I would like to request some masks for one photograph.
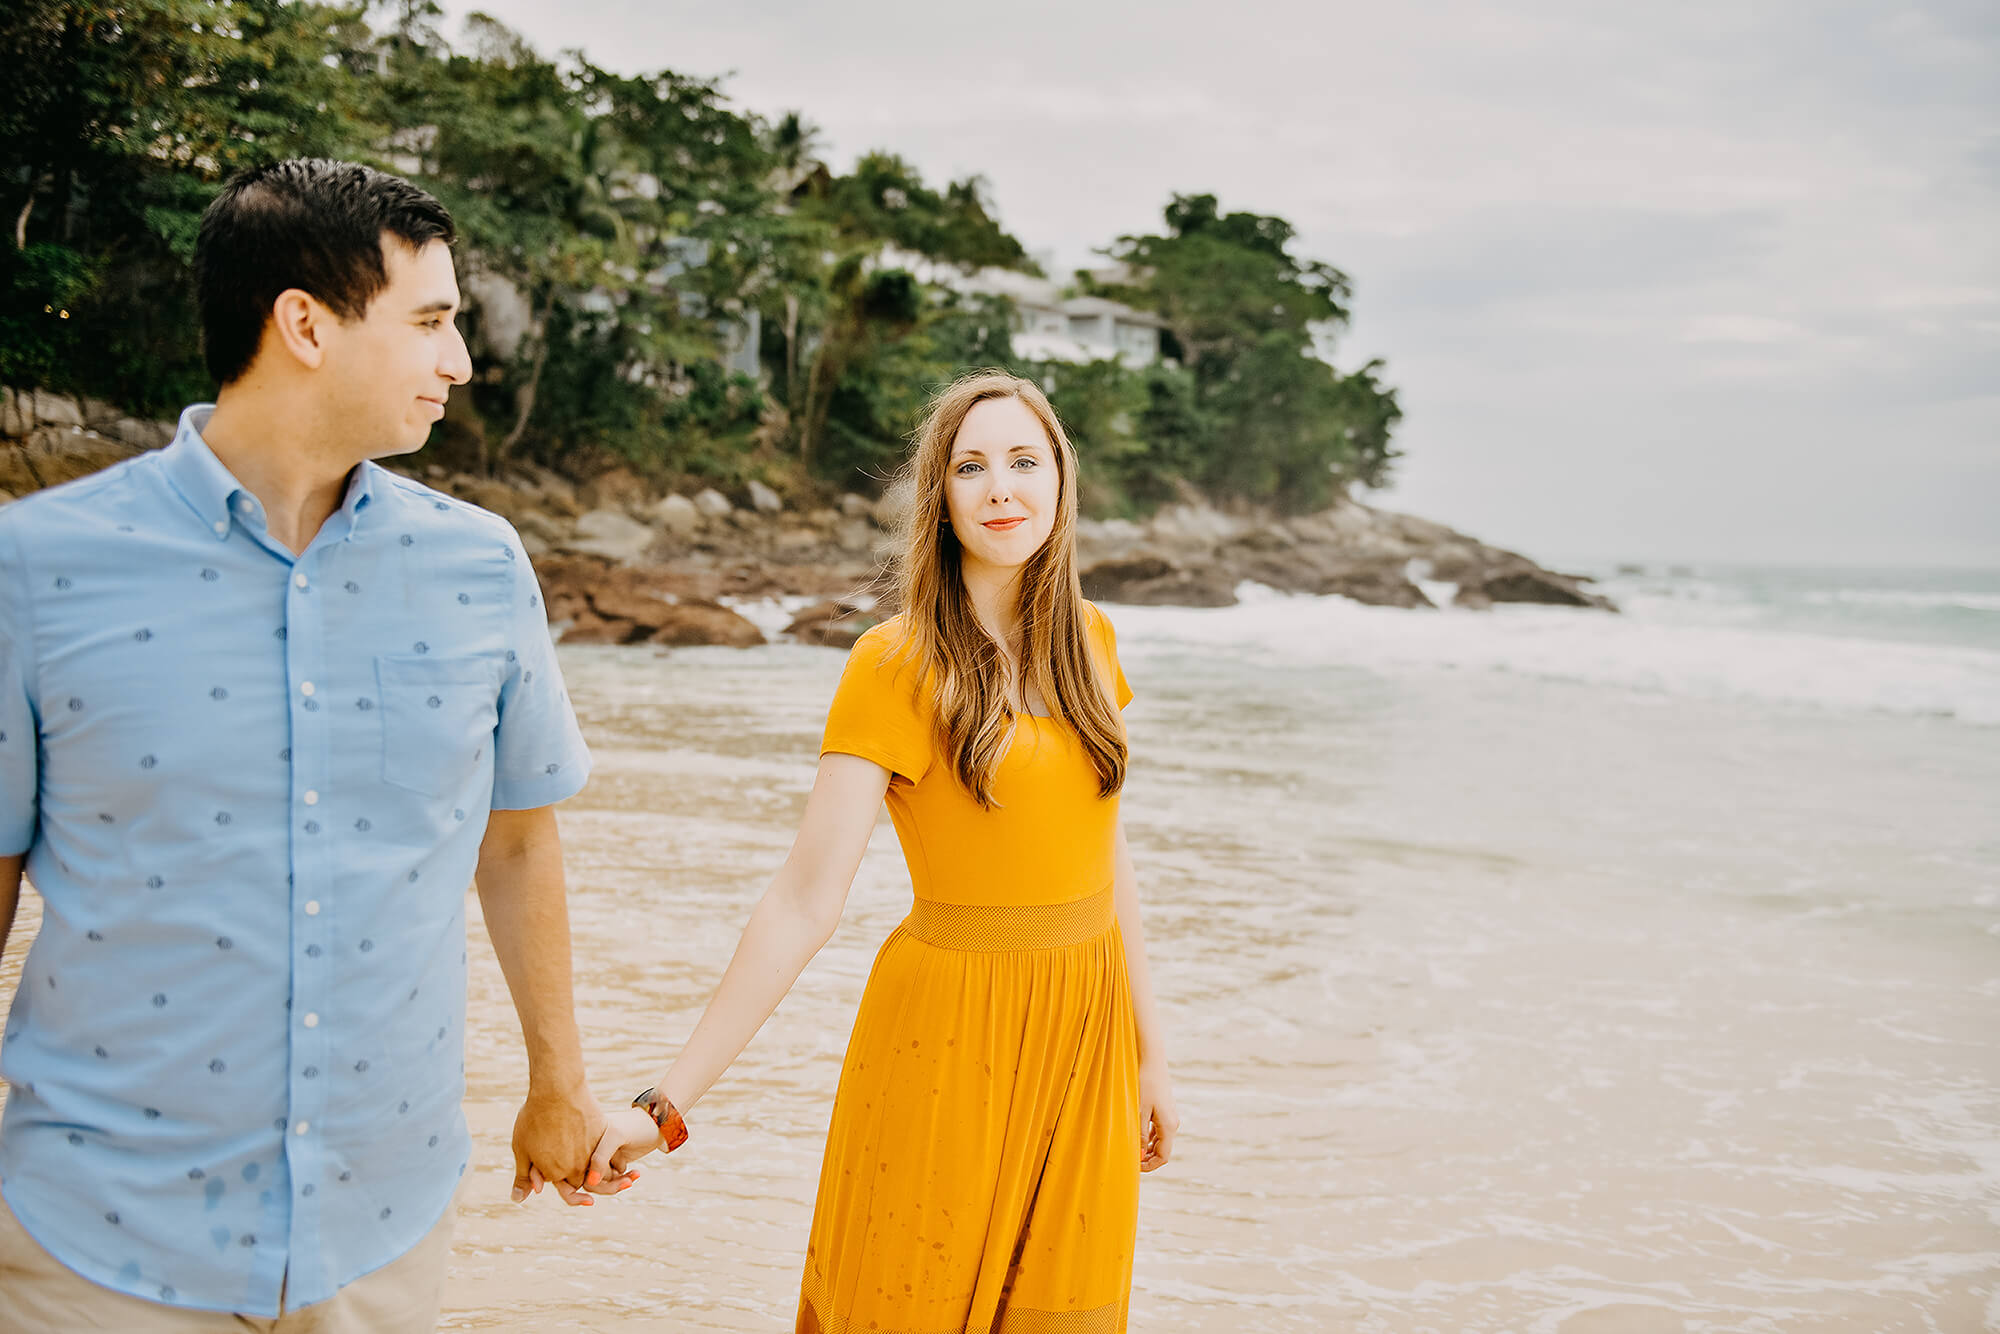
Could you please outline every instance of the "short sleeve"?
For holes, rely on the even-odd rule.
[[[1098,647],[1108,668],[1114,697],[1119,710],[1123,710],[1134,698],[1118,656],[1115,630],[1109,618],[1094,604],[1086,604],[1090,613],[1090,619]]]
[[[14,856],[27,852],[34,841],[38,817],[39,783],[39,722],[34,703],[35,673],[32,619],[22,563],[13,533],[0,525],[0,856]]]
[[[871,761],[912,783],[920,781],[931,765],[935,749],[930,716],[920,700],[918,667],[899,651],[901,640],[884,625],[868,630],[853,646],[829,711],[820,752],[851,754]]]
[[[492,805],[495,810],[526,810],[554,804],[580,792],[590,773],[590,758],[564,685],[539,585],[525,551],[510,531],[510,551],[516,570],[506,670],[499,698]]]

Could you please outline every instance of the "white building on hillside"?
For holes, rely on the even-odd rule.
[[[1166,325],[1158,316],[1100,297],[1066,297],[1056,282],[1009,270],[988,267],[970,275],[953,266],[933,263],[918,255],[886,248],[877,263],[909,270],[921,280],[968,295],[1002,296],[1012,302],[1017,317],[1011,339],[1013,354],[1021,360],[1081,363],[1116,359],[1130,369],[1143,368],[1160,360],[1160,331]]]

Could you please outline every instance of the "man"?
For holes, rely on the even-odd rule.
[[[0,509],[0,943],[14,917],[24,865],[46,906],[0,1045],[10,1092],[0,1143],[0,1329],[420,1331],[436,1325],[455,1188],[469,1157],[463,1093],[465,889],[474,882],[526,1036],[530,1088],[514,1132],[516,1202],[545,1180],[578,1204],[602,1118],[585,1085],[571,999],[569,936],[553,804],[580,790],[590,765],[562,684],[533,572],[509,524],[380,468],[371,459],[417,451],[471,365],[457,329],[452,220],[438,202],[406,181],[353,164],[298,159],[238,177],[204,215],[196,261],[206,360],[221,388],[215,405],[189,408],[170,447]]]

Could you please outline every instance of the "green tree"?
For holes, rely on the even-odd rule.
[[[1315,355],[1316,336],[1346,325],[1350,280],[1336,267],[1293,255],[1294,228],[1282,218],[1244,213],[1221,214],[1214,195],[1176,196],[1164,212],[1165,233],[1124,237],[1108,252],[1126,266],[1133,279],[1100,291],[1160,313],[1192,378],[1192,398],[1174,411],[1194,433],[1189,480],[1216,492],[1297,509],[1317,508],[1349,483],[1381,485],[1395,456],[1388,437],[1400,415],[1392,393],[1378,383],[1379,361],[1347,377]]]

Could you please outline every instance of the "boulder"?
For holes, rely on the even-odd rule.
[[[12,439],[27,434],[32,424],[26,392],[17,393],[14,389],[0,386],[0,437]]]
[[[585,609],[567,620],[560,628],[559,642],[566,644],[624,644],[633,641],[635,633],[642,639],[647,632],[639,631],[631,622],[608,620]]]
[[[770,515],[781,512],[784,507],[783,501],[776,491],[764,483],[753,479],[748,484],[747,488],[752,507],[759,513]]]
[[[147,450],[162,448],[171,442],[177,428],[175,423],[163,421],[142,419],[126,416],[117,419],[104,429],[103,433],[119,441]]]
[[[745,648],[758,646],[766,642],[763,634],[753,623],[730,609],[712,603],[685,602],[671,605],[644,642],[676,646],[694,646],[709,645]]]
[[[827,600],[803,609],[786,628],[785,633],[804,643],[845,649],[851,648],[861,634],[883,619],[876,611],[847,600]]]
[[[500,481],[464,475],[453,478],[452,493],[481,508],[506,518],[518,525],[521,516],[526,510],[522,497],[515,489]]]
[[[657,527],[672,535],[683,539],[692,536],[701,524],[701,515],[694,503],[686,497],[678,494],[669,494],[660,500],[650,511],[650,517]]]
[[[34,425],[68,427],[81,427],[85,424],[81,406],[74,398],[42,390],[27,391]]]
[[[835,533],[836,544],[844,551],[855,554],[864,554],[870,551],[874,543],[875,532],[868,520],[861,518],[847,518],[839,524]]]
[[[0,448],[0,486],[19,494],[66,482],[95,472],[142,452],[129,445],[77,427],[42,425],[31,430],[26,437]]]
[[[872,516],[879,527],[888,530],[894,530],[900,526],[914,501],[914,485],[908,478],[899,478],[887,487],[871,509]]]
[[[1323,595],[1336,595],[1369,605],[1398,607],[1408,609],[1434,609],[1435,605],[1423,590],[1397,570],[1377,565],[1358,565],[1346,571],[1329,572],[1322,576],[1314,592]]]
[[[795,552],[813,549],[822,545],[822,536],[812,528],[794,527],[780,530],[772,540],[774,550]]]
[[[635,520],[620,510],[599,508],[588,511],[575,521],[575,535],[561,543],[564,550],[602,556],[614,561],[629,562],[639,559],[653,543],[656,535],[651,528]]]
[[[125,415],[122,410],[104,400],[85,396],[79,400],[84,426],[107,434],[110,427]]]
[[[16,498],[14,494],[4,489],[0,489],[0,505],[4,505],[11,502]]]
[[[1193,550],[1211,549],[1240,535],[1249,526],[1247,522],[1206,506],[1182,503],[1164,507],[1155,514],[1147,526],[1150,536],[1160,544]]]
[[[849,518],[866,518],[870,516],[874,504],[865,497],[855,493],[850,492],[842,494],[837,505],[841,514]]]
[[[1146,605],[1172,605],[1214,607],[1235,605],[1236,599],[1232,577],[1214,566],[1192,569],[1156,555],[1144,555],[1098,563],[1080,573],[1084,596],[1094,601]]]
[[[512,522],[525,543],[530,536],[542,543],[544,551],[569,539],[572,530],[569,525],[538,510],[528,509],[515,515]]]
[[[1499,602],[1574,606],[1616,611],[1615,605],[1608,599],[1583,589],[1581,579],[1532,567],[1508,570],[1490,575],[1476,585],[1468,585],[1461,589],[1459,597],[1462,602],[1467,592],[1495,603]]]
[[[588,480],[577,487],[576,495],[579,505],[586,511],[630,508],[644,505],[650,498],[649,489],[643,481],[628,468],[618,467]]]
[[[1455,593],[1452,600],[1454,606],[1471,610],[1486,610],[1491,608],[1493,604],[1492,598],[1478,589],[1461,586]]]
[[[705,488],[692,499],[699,514],[704,518],[712,521],[726,518],[733,512],[734,507],[727,497],[712,488]]]

